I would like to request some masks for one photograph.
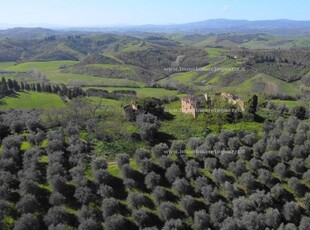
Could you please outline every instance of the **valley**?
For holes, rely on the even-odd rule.
[[[310,37],[307,33],[294,35],[295,27],[286,31],[265,27],[261,33],[257,27],[248,28],[247,23],[241,21],[244,28],[232,33],[198,33],[213,24],[172,27],[170,31],[150,26],[141,32],[138,28],[127,33],[116,31],[61,31],[39,28],[17,28],[0,31],[0,229],[7,230],[75,229],[84,230],[132,230],[143,229],[184,230],[229,229],[233,230],[272,229],[309,229],[310,225],[310,108]],[[198,113],[185,113],[180,100],[196,97],[200,99],[186,102],[189,110],[200,109]],[[181,32],[193,29],[197,33]],[[264,33],[271,30],[275,33]]]

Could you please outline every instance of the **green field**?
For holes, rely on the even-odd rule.
[[[56,71],[51,71],[46,73],[46,78],[49,82],[57,84],[63,84],[73,86],[86,85],[94,85],[124,87],[143,87],[144,83],[132,80],[125,79],[105,78],[96,77],[88,75],[78,74],[67,73],[63,73]],[[39,82],[38,80],[31,77],[17,77],[13,75],[5,74],[2,75],[5,79],[11,79],[11,80],[15,79],[18,81],[25,81],[30,84]]]
[[[194,79],[197,75],[197,72],[185,72],[183,73],[178,73],[174,74],[169,78],[172,80],[178,81],[184,83],[189,83],[193,81],[193,77]]]
[[[200,42],[194,44],[193,46],[196,47],[205,47],[210,45],[214,45],[216,40],[216,36],[211,36],[206,39]]]
[[[205,48],[205,49],[208,53],[210,56],[215,57],[219,56],[220,55],[224,52],[228,50],[220,48],[219,48]]]
[[[73,65],[79,63],[76,61],[48,61],[46,62],[29,62],[17,64],[13,62],[0,62],[0,70],[10,71],[15,72],[29,72],[35,70],[42,72],[46,76],[46,80],[56,84],[77,85],[91,85],[114,86],[142,87],[143,87],[144,83],[132,80],[124,79],[120,79],[105,77],[95,77],[90,75],[84,74],[63,73],[59,68],[63,66],[68,66]],[[94,66],[98,68],[109,69],[118,68],[125,71],[133,71],[133,68],[129,66],[118,65],[94,64]],[[15,79],[19,81],[20,80],[26,81],[29,83],[35,83],[39,80],[32,77],[26,77],[20,78],[16,77]],[[12,79],[15,77],[6,75],[3,77]]]
[[[5,70],[10,67],[14,66],[15,62],[0,62],[0,70]]]
[[[149,47],[147,42],[146,41],[144,47],[142,42],[130,42],[132,43],[128,43],[119,51],[122,52],[128,52],[139,51],[147,49],[147,47]]]
[[[76,61],[48,61],[46,62],[28,62],[17,64],[13,62],[8,62],[0,63],[0,69],[17,72],[28,72],[32,70],[36,69],[40,71],[45,72],[57,70],[62,66],[67,66],[79,63]]]
[[[310,47],[310,41],[309,39],[305,37],[306,38],[301,38],[297,39],[293,42],[294,44],[295,45],[299,47]]]
[[[285,104],[286,106],[290,108],[298,106],[304,106],[309,107],[310,103],[308,102],[297,101],[281,100],[270,100],[270,102],[272,102],[277,105]]]
[[[285,82],[268,75],[260,73],[245,81],[235,87],[225,87],[224,90],[239,94],[249,94],[253,93],[274,94],[297,95],[302,93],[301,92],[297,85],[296,87],[291,83],[287,83]],[[265,84],[265,88],[262,90],[256,87],[260,84]]]
[[[132,66],[124,65],[108,64],[91,64],[87,65],[87,66],[103,69],[103,70],[110,69],[115,69],[123,71],[132,71],[130,72],[134,71],[134,68]]]
[[[131,80],[125,79],[107,78],[90,76],[90,75],[66,73],[62,73],[54,71],[55,72],[51,72],[47,73],[47,79],[51,82],[59,84],[74,85],[74,84],[83,85],[94,85],[113,86],[123,86],[140,87],[144,85],[143,83]]]
[[[173,74],[166,78],[159,80],[158,83],[161,84],[168,83],[172,81],[175,81],[187,84],[189,84],[193,83],[193,77],[196,77],[197,75],[197,73],[195,72],[184,72],[180,73],[177,73]]]
[[[101,103],[102,105],[107,106],[116,106],[121,107],[119,106],[123,105],[123,102],[121,101],[110,99],[102,98],[94,97],[90,97],[87,99],[90,99],[92,103],[96,105],[97,103],[97,105]]]
[[[20,92],[13,96],[7,97],[0,99],[0,109],[4,110],[13,108],[16,109],[34,109],[38,108],[38,109],[42,108],[46,109],[57,108],[63,108],[66,106],[65,104],[58,95],[46,93],[30,92]]]

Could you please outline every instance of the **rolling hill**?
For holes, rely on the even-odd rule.
[[[286,36],[270,35],[262,33],[238,34],[170,34],[142,33],[114,34],[99,32],[82,32],[56,31],[39,28],[17,28],[12,30],[0,31],[0,75],[10,79],[15,78],[19,81],[37,82],[41,81],[72,86],[99,87],[143,87],[148,86],[178,90],[183,93],[191,93],[195,91],[210,91],[228,90],[240,92],[248,91],[265,94],[296,95],[305,95],[309,87],[309,54],[307,46],[310,42],[309,36]],[[257,27],[262,23],[267,27],[272,22],[262,22],[258,23],[242,21],[237,22],[221,20],[219,24],[228,23],[225,28],[238,24],[250,25],[254,23]],[[216,28],[216,21],[205,23],[212,28]],[[287,21],[277,21],[278,26],[284,23],[295,24]],[[23,36],[27,32],[32,35],[32,39]],[[305,22],[295,28],[302,28],[308,24]],[[11,35],[7,38],[1,39],[4,35]],[[197,68],[203,71],[190,71]]]

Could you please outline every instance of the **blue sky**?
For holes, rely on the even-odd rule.
[[[0,24],[21,25],[54,25],[77,26],[85,26],[127,24],[135,25],[148,24],[173,24],[200,21],[210,19],[220,18],[235,19],[261,20],[268,19],[283,19],[310,20],[309,14],[310,4],[310,0],[3,0],[1,4]]]

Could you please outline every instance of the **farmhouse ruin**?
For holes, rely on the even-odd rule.
[[[183,97],[181,100],[181,110],[183,113],[190,114],[195,118],[198,116],[198,111],[201,107],[203,101],[209,101],[208,95],[206,94],[198,94],[200,95],[195,95]]]
[[[245,110],[245,105],[244,101],[241,100],[241,99],[234,95],[229,93],[224,92],[220,94],[220,96],[226,99],[227,99],[228,103],[232,104],[233,105],[237,105],[241,110],[243,113]]]
[[[181,98],[181,109],[182,113],[189,114],[190,114],[195,118],[197,118],[199,111],[202,107],[204,101],[205,102],[210,104],[212,103],[211,98],[208,94],[200,94],[198,95],[192,95]],[[245,103],[241,99],[234,95],[229,93],[224,92],[222,93],[218,93],[214,95],[225,99],[226,99],[228,103],[233,105],[237,105],[243,113],[245,110]]]

